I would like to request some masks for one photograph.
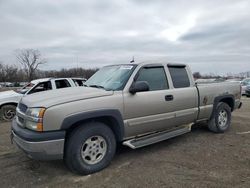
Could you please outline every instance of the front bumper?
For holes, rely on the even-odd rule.
[[[11,137],[13,142],[31,158],[38,160],[50,160],[63,159],[63,155],[65,138],[65,131],[42,132],[37,132],[22,128],[17,125],[16,120],[13,120],[12,125]]]

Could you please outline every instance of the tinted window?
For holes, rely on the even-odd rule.
[[[36,84],[38,85],[34,87],[28,94],[30,94],[44,91],[51,90],[52,89],[51,82],[49,81],[45,82],[42,82],[38,84]]]
[[[177,88],[189,87],[190,85],[190,83],[188,75],[185,67],[169,67],[170,74],[173,82],[174,87]]]
[[[68,81],[64,79],[62,80],[56,80],[55,82],[57,90],[58,89],[63,88],[70,87],[70,85]]]
[[[159,90],[168,89],[168,85],[167,80],[165,73],[165,71],[163,67],[152,67],[150,68],[143,68],[141,69],[137,78],[136,81],[144,81],[148,82],[150,91]]]
[[[77,79],[73,79],[74,82],[76,86],[83,86],[85,81],[83,80]]]

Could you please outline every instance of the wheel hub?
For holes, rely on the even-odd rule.
[[[11,109],[6,109],[4,112],[4,118],[8,120],[11,120],[15,115],[15,111]]]
[[[220,127],[225,127],[227,123],[228,119],[228,116],[226,111],[225,110],[221,110],[219,113],[218,119],[218,123]]]
[[[90,165],[96,164],[102,160],[105,155],[107,151],[107,144],[105,139],[101,136],[93,136],[89,138],[84,142],[84,143],[81,149],[81,156],[84,162],[88,163],[86,164],[92,164]]]

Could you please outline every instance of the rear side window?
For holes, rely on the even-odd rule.
[[[175,88],[179,88],[190,87],[190,81],[185,67],[169,67],[170,74],[173,82],[173,84]]]
[[[77,87],[78,86],[83,86],[84,84],[84,80],[77,79],[73,79],[73,80]]]
[[[57,90],[58,89],[62,88],[71,87],[69,82],[65,79],[61,80],[56,80],[55,82]]]
[[[169,89],[167,79],[165,73],[165,71],[163,67],[152,67],[148,68],[148,67],[146,68],[142,68],[139,72],[139,74],[136,81],[146,81],[149,85],[150,92],[151,91],[160,90]]]

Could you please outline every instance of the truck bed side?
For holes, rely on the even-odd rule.
[[[218,83],[200,84],[197,84],[197,88],[199,96],[199,114],[197,120],[198,121],[206,120],[210,118],[212,114],[214,107],[216,106],[218,102],[225,102],[231,107],[232,111],[236,108],[237,108],[240,102],[241,94],[240,88],[240,84],[235,82],[222,82]]]

